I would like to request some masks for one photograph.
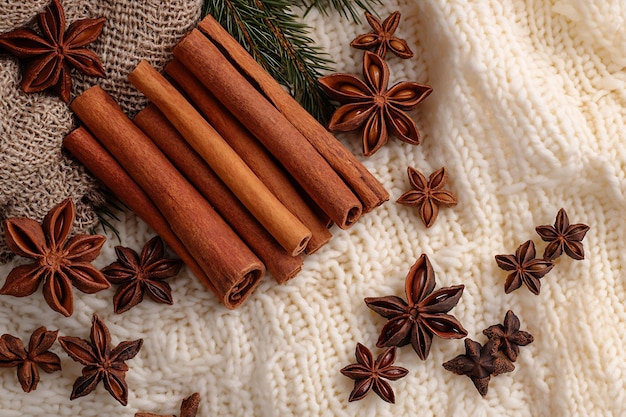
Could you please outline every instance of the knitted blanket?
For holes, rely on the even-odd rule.
[[[73,317],[65,318],[48,310],[40,290],[25,299],[0,295],[0,331],[27,340],[35,328],[59,329],[59,334],[88,338],[92,313],[97,313],[109,327],[114,342],[144,338],[140,353],[128,362],[129,405],[123,408],[100,386],[89,396],[69,401],[70,391],[83,366],[71,360],[57,343],[50,349],[61,357],[62,371],[43,375],[35,392],[23,393],[13,369],[0,369],[0,416],[131,416],[138,411],[179,416],[180,400],[196,391],[202,396],[198,416],[626,416],[625,290],[626,238],[626,5],[620,0],[593,2],[585,0],[390,0],[376,10],[383,19],[397,9],[403,14],[396,35],[406,40],[416,55],[407,61],[388,54],[392,83],[406,80],[431,85],[435,91],[412,114],[422,134],[422,144],[416,147],[393,139],[373,156],[364,159],[358,133],[339,136],[387,188],[392,198],[348,230],[334,229],[331,242],[305,260],[301,274],[283,286],[266,277],[252,296],[234,312],[226,309],[185,269],[171,282],[175,305],[157,304],[148,299],[122,315],[112,313],[113,288],[91,295],[75,292]],[[466,290],[452,313],[467,329],[469,338],[485,343],[484,328],[502,321],[507,310],[513,310],[535,341],[521,349],[513,371],[493,378],[483,399],[468,378],[446,371],[441,364],[465,352],[463,340],[434,339],[428,359],[421,361],[409,345],[398,349],[396,364],[409,370],[407,377],[391,382],[397,403],[385,403],[372,392],[361,401],[347,402],[354,383],[338,371],[354,361],[357,341],[379,354],[375,344],[386,320],[366,307],[363,297],[404,296],[405,277],[418,256],[427,253],[435,272],[437,288],[464,283]],[[78,199],[83,226],[94,217],[89,208],[100,196],[84,171],[59,150],[59,143],[74,124],[67,106],[47,94],[25,95],[19,91],[18,64],[7,56],[0,57],[0,144],[0,186],[2,215],[41,216],[67,195]],[[124,78],[141,57],[159,66],[168,59],[170,47],[198,20],[201,1],[64,1],[69,21],[82,17],[107,16],[107,28],[94,47],[110,76],[106,79],[78,78],[74,95],[96,82],[112,93],[130,115],[146,103]],[[534,227],[554,223],[558,208],[565,208],[572,222],[591,226],[584,240],[585,260],[560,257],[535,296],[525,286],[507,295],[503,290],[507,273],[496,266],[495,254],[512,254],[524,241],[533,240],[540,254],[545,246]],[[416,209],[394,203],[410,187],[406,173],[408,165],[428,174],[445,165],[449,173],[447,188],[458,196],[458,206],[442,209],[435,224],[426,230]],[[361,75],[362,51],[348,47],[351,39],[370,30],[366,23],[352,25],[338,15],[321,15],[313,9],[305,18],[313,29],[311,36],[335,59],[337,71]],[[121,240],[111,234],[95,265],[102,268],[115,260],[114,246],[119,244],[139,250],[154,233],[132,213],[122,212],[115,224]],[[46,1],[17,2],[1,0],[1,32],[23,25]],[[23,258],[0,266],[2,280]]]

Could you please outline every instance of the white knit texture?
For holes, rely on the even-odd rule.
[[[0,330],[27,339],[40,324],[64,334],[88,338],[91,316],[95,311],[109,326],[114,342],[143,337],[143,349],[128,364],[129,405],[124,409],[100,386],[90,396],[70,401],[68,396],[81,368],[55,344],[52,349],[62,357],[62,372],[42,375],[37,391],[23,394],[13,369],[0,369],[0,416],[131,416],[137,411],[179,415],[180,400],[195,391],[201,394],[199,416],[362,416],[626,416],[626,315],[625,310],[626,178],[626,4],[621,0],[389,0],[376,11],[384,18],[396,9],[403,13],[397,35],[407,40],[416,56],[407,61],[388,54],[392,82],[407,80],[431,85],[435,91],[412,113],[424,139],[415,147],[393,139],[375,155],[363,159],[359,133],[339,136],[385,186],[392,199],[364,217],[349,231],[336,230],[330,243],[306,259],[302,273],[282,287],[268,277],[239,309],[229,312],[186,270],[171,281],[175,303],[171,308],[148,300],[120,316],[112,313],[113,288],[91,296],[75,291],[75,314],[68,319],[49,311],[40,291],[28,298],[0,297]],[[482,329],[502,321],[507,310],[512,309],[536,341],[522,349],[513,372],[492,378],[486,398],[480,396],[469,379],[444,370],[442,363],[464,352],[462,341],[434,339],[429,358],[422,362],[408,345],[398,350],[397,365],[409,368],[408,377],[392,382],[397,404],[386,404],[372,392],[362,401],[347,403],[354,383],[338,371],[353,361],[357,341],[380,353],[375,344],[385,320],[367,308],[362,298],[404,294],[404,277],[422,252],[430,256],[438,287],[465,283],[464,295],[452,311],[476,341],[485,342]],[[539,297],[523,287],[507,296],[502,288],[507,273],[497,267],[493,255],[513,253],[519,244],[532,238],[541,254],[545,245],[534,231],[537,225],[552,224],[559,208],[565,207],[572,223],[585,222],[591,228],[584,240],[585,260],[579,262],[564,256],[543,280]],[[414,209],[394,202],[409,186],[405,168],[410,165],[428,174],[444,165],[449,169],[448,189],[458,195],[459,205],[442,209],[433,227],[426,230]],[[323,16],[312,10],[306,19],[314,29],[312,36],[336,61],[337,70],[360,75],[363,51],[348,47],[354,37],[369,30],[367,24],[349,24],[337,15]],[[118,224],[122,244],[138,250],[154,233],[132,214],[125,214]],[[100,267],[113,261],[116,240],[112,235],[95,264]],[[0,267],[2,280],[16,263]]]

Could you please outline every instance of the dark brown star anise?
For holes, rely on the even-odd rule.
[[[120,246],[114,248],[119,260],[106,267],[102,271],[108,281],[119,286],[113,300],[115,313],[123,313],[141,302],[145,293],[155,301],[171,305],[173,301],[169,283],[162,281],[177,274],[182,266],[182,261],[175,259],[164,258],[164,247],[161,238],[157,236],[146,243],[141,252],[140,256],[132,249]]]
[[[339,372],[355,381],[354,387],[349,397],[350,402],[359,400],[365,397],[371,389],[381,398],[385,401],[391,403],[395,403],[395,395],[390,384],[382,378],[394,381],[408,375],[408,370],[398,366],[392,366],[396,357],[396,346],[389,347],[374,360],[371,352],[368,348],[361,344],[357,343],[355,355],[357,363],[346,366]]]
[[[360,49],[369,49],[376,48],[375,53],[384,59],[388,50],[392,52],[401,58],[406,59],[411,58],[413,54],[406,41],[395,36],[394,35],[400,20],[400,12],[395,11],[382,22],[379,19],[368,12],[365,12],[365,16],[369,24],[373,30],[368,33],[360,35],[351,42],[350,46]]]
[[[414,206],[419,209],[420,217],[427,228],[433,225],[438,215],[439,210],[439,206],[451,207],[457,204],[457,200],[455,195],[448,191],[443,189],[447,181],[448,176],[445,166],[431,174],[428,180],[422,173],[409,166],[407,170],[410,183],[413,189],[403,194],[396,202],[400,204]]]
[[[458,356],[451,360],[444,363],[443,367],[447,370],[459,375],[466,375],[470,378],[482,397],[486,395],[488,391],[488,385],[492,376],[513,371],[516,367],[507,359],[496,355],[498,348],[498,342],[490,340],[483,346],[479,343],[467,338],[465,342],[466,353]]]
[[[445,339],[459,339],[467,336],[467,332],[454,316],[447,314],[458,302],[464,289],[464,285],[460,285],[443,288],[433,292],[435,285],[435,278],[433,269],[427,256],[423,253],[410,270],[406,278],[405,289],[408,302],[396,296],[390,296],[375,298],[365,298],[365,303],[371,309],[389,320],[383,328],[377,342],[377,347],[392,346],[400,347],[410,343],[417,354],[424,361],[428,356],[432,342],[433,334]]]
[[[509,293],[521,287],[522,283],[526,284],[530,291],[536,295],[540,293],[541,284],[540,279],[548,273],[552,269],[554,265],[552,261],[548,259],[535,259],[536,252],[534,242],[529,240],[518,247],[514,255],[496,255],[495,258],[497,263],[500,268],[506,271],[514,271],[507,276],[505,283],[505,293]]]
[[[505,316],[504,325],[501,324],[493,325],[482,331],[490,340],[496,340],[499,345],[499,349],[513,362],[515,362],[519,353],[519,346],[525,346],[533,342],[534,338],[530,333],[520,330],[520,322],[517,316],[510,310],[508,310]]]
[[[52,87],[65,103],[69,102],[71,87],[71,69],[75,68],[86,75],[105,77],[105,72],[97,55],[84,47],[97,39],[101,32],[105,22],[105,18],[91,19],[83,19],[73,22],[66,31],[66,25],[65,14],[59,0],[52,0],[51,4],[47,6],[44,12],[38,15],[38,25],[42,33],[41,36],[30,28],[21,28],[0,35],[0,47],[18,58],[25,60],[25,68],[21,86],[26,93],[39,92]]]
[[[180,417],[196,417],[199,406],[200,395],[198,393],[194,393],[182,400],[181,408]],[[151,413],[141,412],[135,413],[135,417],[176,417],[172,415],[159,415]]]
[[[59,343],[71,358],[85,366],[82,371],[82,376],[75,381],[70,400],[87,395],[93,391],[100,381],[104,382],[105,389],[118,401],[123,405],[127,405],[128,389],[125,379],[125,375],[129,368],[125,361],[131,359],[136,356],[142,346],[143,340],[127,341],[120,342],[115,348],[111,348],[111,338],[108,328],[94,313],[90,335],[90,341],[71,336],[59,336]]]
[[[429,95],[432,91],[432,87],[414,82],[400,82],[388,89],[389,70],[387,65],[382,58],[373,53],[366,51],[363,60],[363,70],[366,83],[351,74],[333,74],[319,78],[319,83],[330,98],[342,104],[333,114],[329,123],[329,129],[333,131],[353,131],[363,127],[363,147],[365,156],[370,156],[382,147],[389,139],[389,131],[403,141],[415,145],[420,144],[420,137],[416,124],[405,112],[412,109]]]
[[[15,267],[9,274],[4,285],[0,290],[0,294],[22,297],[34,294],[42,281],[44,298],[52,309],[66,316],[71,316],[73,312],[73,298],[72,285],[84,293],[94,293],[110,286],[102,273],[90,263],[98,256],[106,238],[101,235],[78,234],[68,239],[75,216],[75,208],[72,199],[66,199],[48,212],[41,225],[32,219],[24,218],[9,218],[4,221],[4,227],[7,246],[14,253],[21,256],[35,259],[34,263]]]
[[[35,330],[31,336],[27,351],[21,340],[9,334],[3,334],[0,338],[0,367],[17,367],[17,375],[22,388],[26,393],[35,390],[40,379],[38,367],[48,373],[50,373],[61,370],[60,358],[54,353],[49,351],[49,349],[55,341],[57,336],[57,331],[49,331],[43,326]]]
[[[584,259],[584,250],[582,242],[590,226],[581,223],[575,224],[570,224],[568,215],[562,207],[557,214],[554,226],[546,225],[537,226],[536,230],[539,235],[544,241],[549,242],[544,251],[544,258],[552,260],[556,259],[564,252],[573,259],[578,260]]]

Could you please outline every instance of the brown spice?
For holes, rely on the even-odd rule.
[[[4,285],[0,290],[0,294],[22,297],[34,294],[42,281],[44,299],[52,309],[66,316],[71,316],[73,312],[73,298],[72,285],[81,291],[90,294],[110,287],[102,273],[90,263],[98,256],[106,238],[101,235],[80,234],[68,239],[75,216],[75,207],[72,199],[66,199],[52,209],[45,217],[41,226],[36,220],[24,218],[9,218],[4,221],[5,237],[9,249],[17,255],[35,259],[34,263],[15,267],[9,274]]]
[[[3,334],[0,338],[0,367],[17,367],[17,371],[18,379],[24,392],[30,392],[35,390],[40,379],[38,368],[50,373],[61,370],[60,358],[55,353],[48,351],[56,340],[57,335],[57,331],[49,331],[43,326],[35,330],[30,338],[28,349],[25,349],[21,340],[9,334]]]
[[[163,280],[176,275],[182,266],[182,262],[178,259],[165,258],[163,242],[160,237],[156,236],[147,242],[139,255],[132,249],[120,246],[114,248],[119,260],[104,268],[102,271],[108,281],[119,286],[113,300],[115,313],[123,313],[141,302],[145,293],[156,302],[173,305],[171,287]]]
[[[499,349],[513,362],[515,362],[519,353],[519,346],[525,346],[533,342],[534,338],[530,333],[520,330],[520,322],[517,316],[509,309],[505,315],[504,324],[499,324],[493,325],[482,331],[490,340],[496,340],[499,345]]]
[[[119,402],[123,405],[127,405],[128,389],[124,376],[129,369],[125,362],[137,355],[143,343],[142,339],[131,341],[123,341],[113,348],[111,346],[111,338],[108,328],[94,313],[89,341],[73,336],[65,336],[59,337],[60,344],[71,358],[85,366],[80,377],[75,381],[70,400],[87,395],[93,391],[100,381],[104,381],[105,389]]]
[[[535,259],[536,252],[534,242],[529,240],[518,247],[514,255],[496,255],[495,258],[497,263],[500,268],[506,271],[513,271],[507,277],[505,284],[505,293],[509,293],[521,287],[523,282],[533,294],[538,295],[540,292],[541,284],[540,279],[548,273],[554,266],[553,261],[546,259]]]
[[[401,347],[410,343],[417,354],[423,361],[428,357],[432,341],[433,334],[445,339],[458,339],[467,336],[467,332],[455,317],[446,313],[452,309],[458,302],[464,289],[464,285],[460,285],[442,288],[433,292],[435,285],[435,278],[433,269],[426,255],[422,254],[410,270],[406,278],[405,289],[408,302],[396,296],[390,296],[374,298],[364,298],[368,307],[389,320],[382,329],[376,347],[391,346]]]
[[[582,242],[590,226],[581,223],[575,224],[570,224],[568,215],[562,207],[557,214],[554,226],[547,225],[537,226],[536,231],[544,241],[549,242],[544,251],[543,257],[547,259],[553,260],[557,258],[564,252],[573,259],[578,260],[584,259],[584,250]]]
[[[388,141],[390,133],[407,143],[417,146],[420,142],[420,137],[416,124],[405,112],[414,108],[432,92],[432,87],[414,82],[400,82],[388,89],[389,69],[384,60],[375,54],[366,51],[363,60],[363,71],[365,82],[350,74],[333,74],[319,78],[319,83],[331,99],[335,100],[341,104],[331,118],[328,128],[332,131],[353,131],[363,128],[362,142],[365,156],[370,156],[380,149]]]
[[[413,57],[413,53],[410,49],[406,41],[395,36],[394,35],[400,20],[400,12],[395,11],[382,22],[376,17],[368,12],[364,13],[366,18],[373,30],[365,34],[357,36],[350,44],[353,47],[360,49],[375,49],[375,53],[379,56],[384,59],[388,50],[401,58],[406,59]]]
[[[431,174],[428,180],[422,173],[411,167],[408,167],[407,171],[410,183],[413,189],[403,194],[396,202],[400,204],[414,206],[418,208],[421,219],[427,228],[433,225],[438,215],[439,206],[451,207],[457,204],[457,200],[455,195],[448,191],[443,189],[447,181],[448,176],[445,166]]]
[[[17,57],[25,60],[24,75],[22,81],[22,89],[27,93],[38,92],[51,88],[59,95],[64,102],[68,103],[70,98],[71,84],[71,69],[75,68],[85,74],[94,76],[105,77],[105,72],[97,55],[84,47],[96,40],[100,34],[106,18],[88,19],[83,19],[73,22],[66,31],[66,25],[65,14],[59,0],[52,0],[51,4],[47,6],[44,12],[38,15],[38,24],[43,36],[28,28],[22,28],[0,35],[0,47]]]
[[[483,397],[487,394],[489,382],[492,376],[496,376],[500,374],[513,371],[515,367],[508,359],[496,355],[498,348],[498,342],[490,340],[483,346],[479,343],[468,338],[465,342],[466,353],[444,363],[443,366],[446,370],[453,372],[459,375],[467,375],[472,381],[479,392]]]
[[[358,342],[355,352],[357,363],[346,366],[340,372],[344,375],[355,380],[354,387],[349,397],[350,402],[359,400],[365,397],[371,389],[386,402],[395,403],[395,396],[392,387],[383,378],[394,381],[408,375],[408,370],[398,366],[392,366],[396,357],[396,347],[389,347],[374,360],[371,352],[368,348]]]

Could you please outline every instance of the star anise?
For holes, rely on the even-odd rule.
[[[508,310],[505,316],[504,325],[501,324],[493,325],[482,331],[490,340],[496,340],[499,345],[499,349],[513,362],[515,362],[519,353],[519,346],[525,346],[533,342],[534,338],[530,333],[520,330],[520,322],[517,316],[510,310]]]
[[[443,366],[446,370],[453,372],[459,375],[466,375],[470,378],[482,397],[486,395],[488,391],[488,385],[492,376],[513,371],[516,367],[507,359],[496,355],[498,348],[498,343],[494,341],[489,341],[483,346],[477,342],[467,338],[465,342],[466,353],[444,363]]]
[[[85,366],[82,371],[82,376],[75,381],[70,400],[87,395],[93,391],[100,381],[104,381],[105,389],[118,401],[123,405],[127,405],[128,389],[125,379],[125,375],[129,368],[125,361],[131,359],[136,356],[142,346],[143,340],[139,339],[134,341],[124,341],[118,344],[115,348],[111,348],[111,338],[108,328],[94,313],[89,341],[77,337],[69,336],[58,337],[60,344],[71,358]]]
[[[433,225],[438,215],[439,210],[439,206],[451,207],[457,204],[456,196],[447,190],[443,190],[448,178],[447,172],[445,166],[431,174],[428,180],[422,173],[411,167],[407,167],[407,171],[410,183],[413,189],[403,194],[396,202],[400,204],[414,206],[419,209],[420,217],[427,228]]]
[[[559,257],[564,251],[567,255],[576,260],[580,260],[584,259],[584,250],[582,242],[590,226],[581,223],[575,224],[570,224],[568,215],[562,207],[557,214],[554,226],[546,225],[541,225],[536,228],[537,232],[544,241],[549,242],[544,251],[543,258],[553,260]]]
[[[0,367],[17,367],[17,371],[18,379],[24,392],[30,392],[35,390],[40,379],[38,367],[48,373],[50,373],[61,370],[60,358],[54,353],[49,351],[49,349],[55,341],[57,336],[57,331],[49,331],[43,326],[35,330],[31,336],[27,351],[21,340],[9,334],[3,334],[0,338]]]
[[[424,361],[428,356],[432,342],[433,334],[445,339],[459,339],[467,336],[467,332],[454,316],[447,314],[458,302],[464,289],[464,285],[460,285],[443,288],[433,292],[435,285],[435,278],[433,269],[427,256],[423,253],[410,270],[406,278],[405,289],[408,302],[396,296],[390,296],[375,298],[365,298],[365,303],[371,309],[389,320],[383,328],[377,342],[377,347],[392,346],[400,347],[410,343],[417,354]]]
[[[360,35],[351,42],[350,46],[360,49],[369,49],[376,48],[375,53],[382,58],[385,58],[387,51],[389,50],[401,58],[407,59],[412,57],[413,53],[410,49],[406,41],[395,36],[394,35],[400,20],[400,12],[395,11],[382,22],[379,19],[368,12],[365,12],[365,16],[369,24],[373,30],[368,33]]]
[[[198,393],[194,393],[182,400],[180,417],[196,417],[199,406],[200,395]],[[135,414],[135,417],[176,417],[171,415],[159,415],[151,413],[139,412]]]
[[[7,246],[14,253],[21,256],[35,259],[34,263],[15,267],[9,274],[4,285],[0,290],[0,294],[22,297],[34,294],[42,281],[44,299],[52,309],[66,316],[71,316],[73,312],[73,299],[72,284],[81,291],[90,294],[105,289],[110,286],[101,272],[90,263],[98,256],[106,238],[101,235],[80,234],[68,239],[75,216],[75,207],[72,199],[66,199],[48,212],[41,225],[32,219],[24,218],[9,218],[5,220],[4,227]]]
[[[391,403],[395,403],[395,395],[391,386],[383,378],[394,381],[408,375],[408,370],[398,366],[392,366],[396,357],[396,347],[389,347],[374,360],[371,352],[368,348],[358,342],[355,354],[357,363],[346,366],[339,372],[355,381],[354,387],[349,397],[350,402],[359,400],[365,397],[371,389],[381,398],[385,401]]]
[[[132,249],[120,246],[115,247],[118,261],[106,267],[102,271],[108,281],[119,286],[113,300],[115,313],[123,313],[141,302],[145,293],[156,302],[173,305],[171,290],[169,283],[162,281],[177,274],[182,266],[182,261],[175,259],[164,258],[164,247],[161,238],[157,236],[146,243],[141,252],[140,256]]]
[[[43,36],[29,28],[20,28],[4,34],[0,35],[0,47],[16,57],[25,60],[25,68],[21,86],[26,93],[39,92],[52,87],[65,103],[69,102],[71,87],[71,69],[75,68],[86,75],[105,77],[105,71],[97,55],[84,47],[97,39],[101,32],[106,18],[90,19],[83,19],[73,22],[66,31],[66,25],[65,14],[59,0],[52,0],[51,4],[46,7],[45,11],[38,15],[38,24]]]
[[[389,70],[387,65],[382,58],[373,53],[366,51],[363,60],[363,70],[366,83],[351,74],[333,74],[319,78],[320,84],[330,98],[342,104],[333,114],[329,123],[329,129],[333,131],[353,131],[363,127],[363,147],[365,156],[370,156],[382,147],[389,139],[389,131],[403,141],[415,145],[420,144],[420,136],[415,123],[405,112],[412,109],[429,95],[432,91],[432,87],[414,82],[400,82],[388,89]]]
[[[505,293],[509,293],[521,287],[522,283],[526,284],[530,291],[536,295],[539,295],[541,284],[540,279],[548,273],[552,269],[554,265],[552,261],[548,259],[535,259],[536,252],[534,242],[529,240],[518,247],[514,255],[496,255],[495,258],[497,263],[500,268],[506,271],[514,271],[507,276],[505,283]]]

